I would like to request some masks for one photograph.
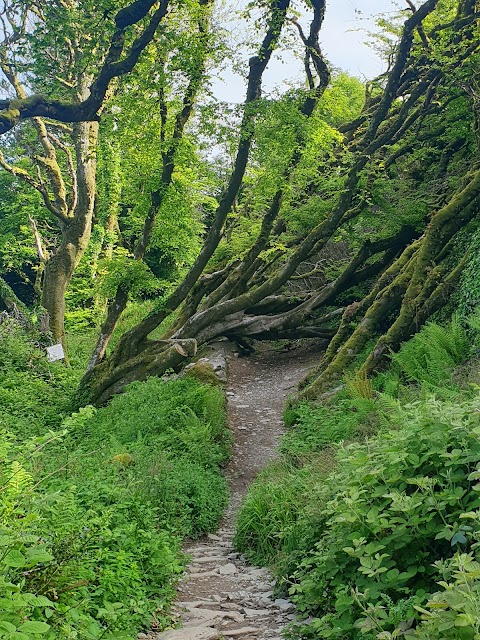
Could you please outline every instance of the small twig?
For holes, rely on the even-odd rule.
[[[29,220],[34,236],[36,246],[39,259],[42,264],[46,263],[48,259],[46,252],[43,245],[42,239],[38,230],[35,220],[29,215]]]

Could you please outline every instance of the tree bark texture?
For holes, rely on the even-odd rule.
[[[70,217],[65,221],[61,223],[61,238],[60,245],[45,262],[42,293],[42,303],[49,315],[50,329],[54,342],[61,342],[65,349],[65,293],[74,272],[89,243],[91,232],[95,198],[96,172],[96,160],[95,153],[98,136],[98,122],[83,122],[75,125],[73,135],[76,157],[76,175],[77,191],[75,208]]]

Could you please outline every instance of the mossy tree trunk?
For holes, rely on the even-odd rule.
[[[74,124],[73,139],[76,157],[76,184],[75,205],[70,215],[60,222],[61,236],[60,245],[45,259],[42,292],[42,303],[48,313],[50,329],[54,342],[61,342],[65,350],[65,294],[73,274],[89,243],[91,232],[95,198],[96,172],[96,159],[95,154],[98,137],[98,123],[94,122]]]
[[[36,75],[28,68],[29,60],[25,53],[31,19],[36,24],[44,19],[40,12],[26,4],[7,14],[3,23],[3,41],[0,48],[0,67],[16,97],[0,100],[0,135],[10,130],[23,120],[30,119],[35,130],[41,153],[32,152],[32,171],[10,164],[0,151],[0,166],[38,191],[59,232],[56,240],[49,249],[45,247],[35,222],[31,220],[40,261],[39,278],[36,283],[36,288],[48,313],[51,332],[54,340],[62,343],[65,349],[65,293],[74,271],[86,249],[90,238],[95,197],[96,163],[95,157],[100,116],[104,108],[114,79],[131,72],[142,54],[155,37],[170,9],[169,0],[135,0],[109,16],[105,14],[98,24],[113,21],[113,28],[106,33],[105,52],[96,51],[100,65],[91,72],[85,66],[85,47],[90,38],[72,21],[73,28],[64,29],[65,25],[54,23],[58,33],[52,41],[53,50],[45,53],[53,59],[57,59],[56,47],[69,52],[66,64],[59,62],[58,75],[48,78],[49,95],[28,96],[23,83],[24,79]],[[65,87],[70,88],[69,101],[56,99],[54,95],[65,95]],[[29,149],[33,146],[27,141],[25,148]],[[73,127],[59,123],[75,123]]]
[[[433,215],[422,239],[413,243],[385,274],[385,279],[394,275],[392,282],[377,292],[378,287],[351,313],[345,316],[327,351],[325,365],[321,372],[302,392],[303,397],[314,398],[327,390],[337,381],[370,340],[378,338],[361,368],[367,375],[380,366],[387,355],[398,350],[401,344],[420,328],[432,313],[445,303],[463,267],[463,260],[445,275],[445,261],[452,246],[451,241],[455,234],[478,213],[480,202],[480,171],[476,170],[470,177],[468,184],[459,192],[439,211]],[[380,330],[388,316],[395,318],[383,334],[379,336]],[[356,327],[351,335],[347,336],[347,327],[356,315]]]
[[[212,0],[199,0],[199,4],[202,10],[198,20],[198,31],[201,44],[200,48],[201,52],[189,72],[189,81],[183,97],[182,105],[175,117],[173,130],[168,148],[163,154],[160,183],[157,189],[150,194],[150,206],[144,222],[142,231],[133,252],[135,260],[142,261],[147,251],[158,215],[171,187],[176,164],[176,154],[183,137],[185,129],[194,109],[196,97],[205,81],[205,70],[209,54],[211,34],[210,23],[210,14],[212,6]],[[88,365],[88,370],[92,369],[104,359],[108,345],[119,320],[128,303],[129,297],[129,290],[127,285],[122,283],[108,305],[106,317],[102,325],[99,336]],[[166,120],[169,112],[162,95],[160,107]]]
[[[30,220],[40,264],[41,278],[36,284],[41,293],[42,303],[48,314],[50,331],[55,342],[61,342],[66,353],[64,321],[65,317],[65,293],[74,271],[86,249],[90,239],[95,198],[96,178],[96,153],[99,125],[97,121],[82,121],[71,126],[50,126],[41,117],[33,117],[32,124],[42,153],[31,152],[32,169],[28,171],[21,166],[11,165],[0,151],[0,166],[17,178],[23,181],[38,192],[58,231],[57,244],[52,249],[46,248],[34,219]],[[26,100],[26,91],[22,83],[21,74],[16,67],[14,39],[10,50],[8,41],[0,49],[0,67],[19,100]],[[78,102],[89,98],[90,92],[89,86],[90,78],[86,73],[76,73],[75,91]],[[73,38],[72,49],[79,57],[81,49],[80,43]],[[73,69],[76,62],[72,57],[71,64]]]

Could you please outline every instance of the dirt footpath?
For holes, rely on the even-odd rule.
[[[232,458],[226,470],[231,490],[231,502],[218,532],[184,548],[193,559],[179,588],[176,608],[183,625],[181,629],[159,633],[139,634],[138,638],[162,640],[216,640],[234,638],[242,640],[280,640],[282,628],[294,617],[292,605],[286,600],[273,598],[272,581],[267,570],[250,566],[243,556],[233,549],[234,524],[236,515],[249,486],[262,468],[277,455],[278,443],[284,432],[282,416],[286,399],[310,368],[319,362],[320,353],[312,351],[297,351],[281,352],[268,351],[246,358],[229,357],[227,393],[230,425],[234,440]]]

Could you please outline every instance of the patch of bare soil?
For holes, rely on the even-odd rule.
[[[275,599],[272,593],[273,583],[267,570],[250,566],[245,558],[233,549],[234,521],[239,508],[250,484],[269,461],[276,457],[279,441],[284,432],[283,411],[286,400],[311,367],[318,363],[320,356],[319,351],[303,349],[285,352],[265,350],[247,358],[236,357],[231,353],[228,358],[228,377],[227,394],[230,426],[234,439],[232,457],[226,471],[231,491],[231,502],[219,529],[215,535],[211,534],[201,541],[186,546],[185,552],[193,558],[179,587],[176,608],[183,625],[180,629],[159,633],[140,634],[138,638],[162,640],[216,640],[234,638],[245,640],[280,640],[281,631],[294,616],[292,604],[285,599]]]

